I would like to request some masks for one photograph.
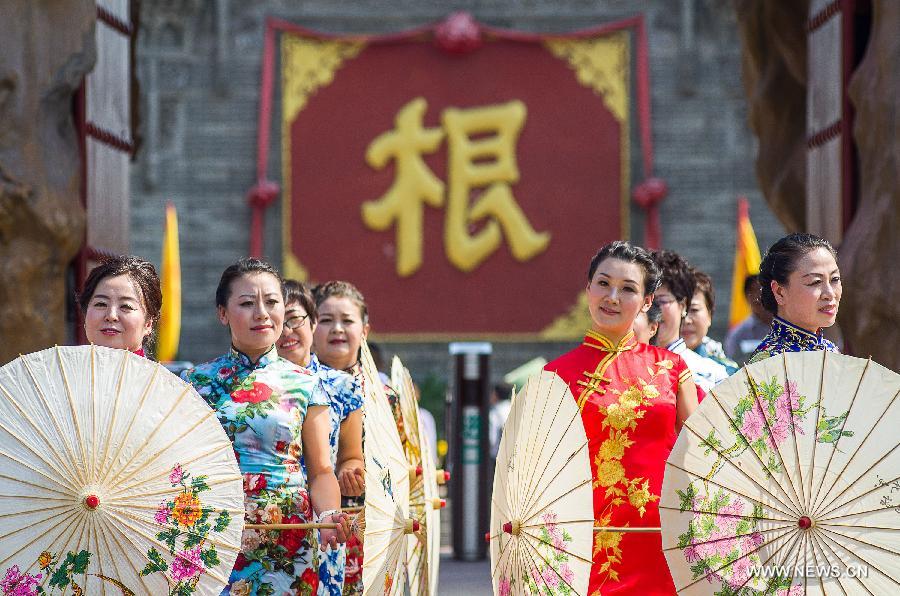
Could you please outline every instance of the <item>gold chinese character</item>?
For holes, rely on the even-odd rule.
[[[512,101],[502,105],[467,109],[448,108],[443,112],[442,122],[448,138],[449,156],[449,192],[444,240],[445,249],[449,260],[462,271],[469,271],[475,268],[501,245],[501,230],[508,240],[513,257],[520,261],[526,261],[546,249],[550,239],[549,232],[536,232],[514,199],[510,185],[518,181],[519,174],[515,158],[515,147],[526,116],[526,108],[521,101]],[[471,208],[470,201],[472,189],[486,188]],[[482,229],[473,234],[469,232],[469,226],[487,218]]]
[[[520,179],[515,157],[515,147],[526,117],[526,109],[522,102],[512,101],[502,105],[464,109],[448,108],[442,113],[442,124],[448,140],[448,167],[449,189],[444,238],[444,246],[449,260],[460,270],[470,272],[497,250],[506,236],[513,257],[523,262],[544,251],[550,242],[549,232],[536,232],[515,200],[510,186]],[[369,145],[366,156],[367,164],[380,170],[393,158],[396,169],[395,180],[387,192],[377,200],[363,203],[362,210],[363,222],[373,230],[386,230],[396,221],[397,253],[397,271],[400,276],[409,276],[422,265],[424,203],[438,208],[444,205],[444,183],[435,176],[422,159],[422,154],[435,152],[444,138],[444,130],[423,128],[423,117],[428,105],[423,98],[416,98],[402,108],[395,119],[395,130],[381,134]],[[480,230],[471,233],[470,226],[480,225]],[[481,191],[472,204],[473,191]]]
[[[366,162],[375,169],[382,169],[392,158],[395,163],[396,172],[393,184],[379,200],[365,202],[362,207],[362,215],[365,225],[376,230],[387,230],[395,221],[397,228],[397,273],[401,276],[411,275],[421,266],[422,256],[424,203],[438,208],[444,204],[444,183],[434,175],[422,159],[421,154],[436,152],[445,134],[439,129],[427,129],[423,127],[423,117],[428,105],[423,98],[416,98],[401,109],[395,120],[396,129],[382,134],[372,141],[367,149]]]

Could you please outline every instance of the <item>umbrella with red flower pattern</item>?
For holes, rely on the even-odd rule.
[[[220,594],[238,553],[243,524],[243,490],[231,444],[212,411],[193,388],[156,363],[125,351],[94,346],[58,347],[23,356],[0,368],[0,584],[3,594]]]

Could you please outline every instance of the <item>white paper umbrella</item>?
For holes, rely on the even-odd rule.
[[[392,362],[391,384],[399,396],[408,442],[406,452],[410,466],[418,472],[411,475],[410,508],[412,515],[420,522],[421,530],[408,538],[408,565],[411,591],[414,595],[436,594],[440,548],[440,509],[444,502],[439,498],[435,465],[427,435],[420,423],[416,390],[408,371],[402,364],[399,358],[395,356]]]
[[[716,387],[687,421],[668,460],[660,503],[664,550],[678,591],[687,594],[727,593],[732,594],[900,594],[900,375],[870,361],[824,352],[805,352],[780,355],[749,365]]]
[[[154,362],[125,351],[92,346],[53,348],[21,357],[0,368],[0,577],[23,594],[37,593],[38,585],[48,594],[220,594],[238,554],[243,524],[242,482],[231,444],[214,414],[193,388]]]
[[[366,594],[402,594],[407,584],[407,536],[419,527],[409,516],[410,478],[409,467],[393,414],[381,380],[368,348],[364,341],[361,360],[364,389],[364,444],[366,493],[364,511],[363,556],[363,585]]]
[[[522,391],[514,397],[499,448],[493,487],[490,535],[489,534],[494,594],[587,594],[591,563],[594,525],[590,468],[587,441],[579,410],[567,384],[553,372],[544,371],[529,379]]]

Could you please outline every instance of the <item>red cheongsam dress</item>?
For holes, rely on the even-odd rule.
[[[546,365],[545,370],[556,372],[569,386],[580,408],[587,438],[593,481],[594,520],[596,526],[660,527],[658,506],[666,460],[675,441],[676,395],[680,384],[691,379],[691,373],[681,357],[661,348],[636,342],[631,331],[616,346],[599,333],[589,331],[581,345]],[[676,594],[663,553],[660,533],[630,533],[596,532],[589,588],[590,596],[616,594],[641,595]]]

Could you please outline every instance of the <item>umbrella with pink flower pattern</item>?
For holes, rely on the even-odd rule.
[[[677,591],[684,594],[769,594],[779,596],[803,594],[900,594],[900,376],[874,362],[827,352],[800,352],[772,357],[748,366],[714,388],[686,423],[667,461],[660,505],[663,546]]]
[[[156,363],[126,351],[93,346],[56,347],[24,356],[0,368],[0,590],[3,594],[178,595],[221,593],[239,551],[243,522],[242,481],[230,442],[212,411],[193,388]]]

